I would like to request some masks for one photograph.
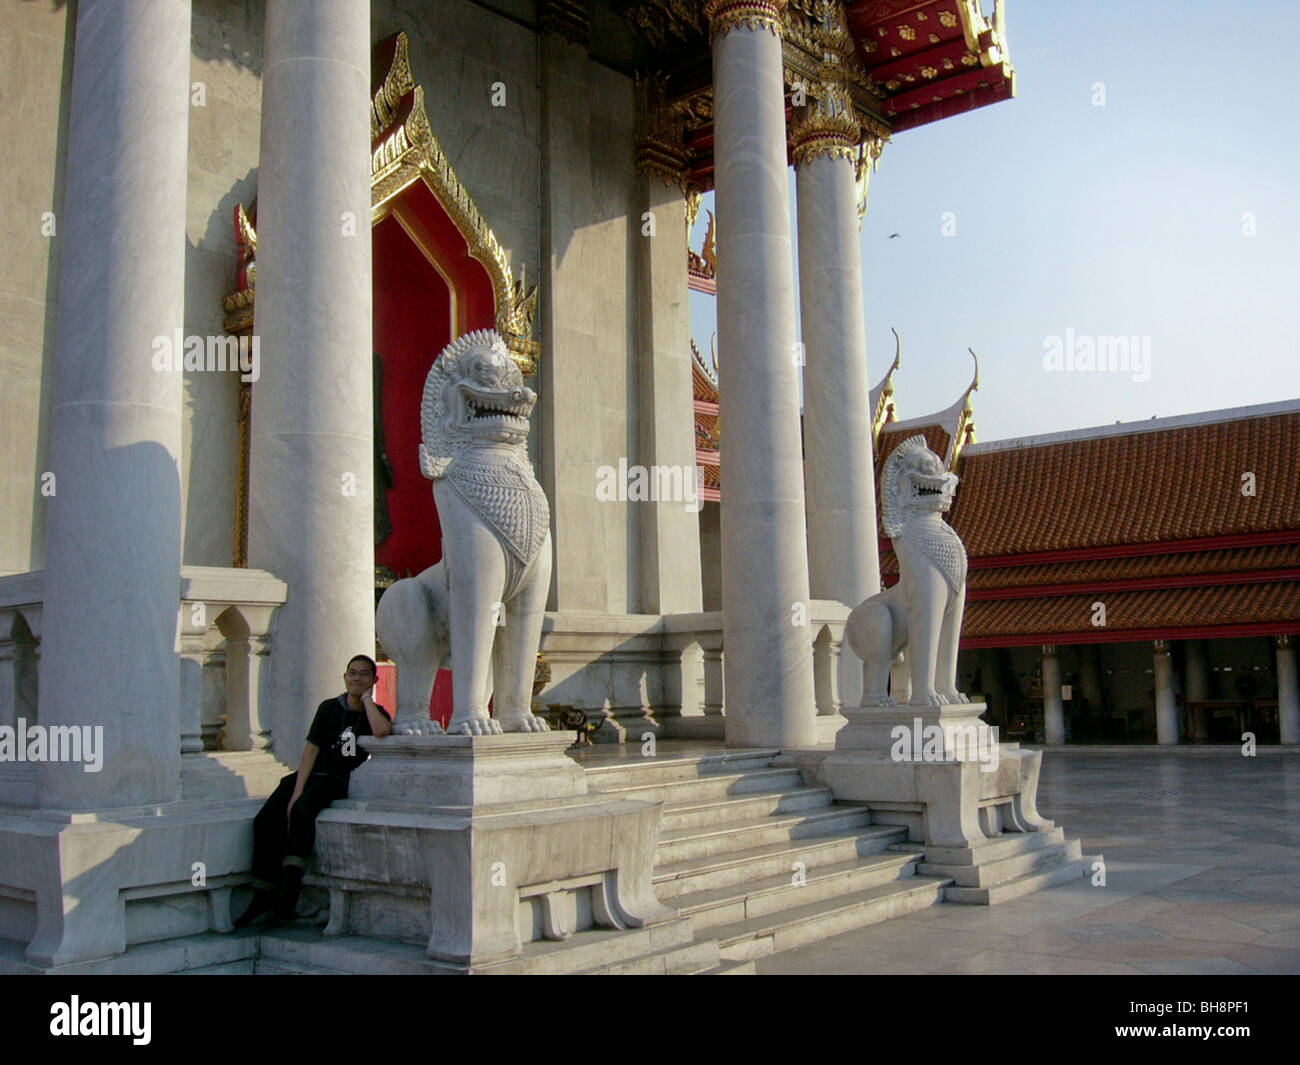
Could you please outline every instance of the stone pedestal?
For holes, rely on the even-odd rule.
[[[359,743],[372,754],[370,760],[353,773],[349,786],[349,799],[384,801],[399,799],[404,802],[444,806],[488,804],[586,795],[585,772],[564,753],[577,737],[568,731],[534,734],[520,733],[486,736],[390,736],[381,741],[364,736]]]
[[[1036,812],[1036,792],[1042,752],[1022,751],[1017,743],[998,743],[997,730],[978,719],[985,704],[969,703],[952,706],[868,706],[843,710],[849,722],[836,736],[836,750],[825,757],[819,772],[838,800],[861,802],[871,806],[874,822],[907,825],[911,839],[931,847],[970,848],[1005,831],[1028,833],[1048,831],[1055,827]]]
[[[658,903],[650,886],[662,804],[588,796],[584,772],[563,753],[574,738],[573,732],[476,737],[393,737],[360,741],[373,757],[353,774],[349,799],[331,806],[318,820],[315,873],[307,879],[330,889],[330,919],[326,935],[354,935],[424,944],[427,956],[471,973],[518,958],[529,940],[562,939],[585,927],[638,928],[676,920],[676,913]]]

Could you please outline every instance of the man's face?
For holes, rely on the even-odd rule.
[[[348,693],[359,696],[374,685],[376,678],[369,665],[363,661],[356,661],[349,665],[345,674],[345,682]]]

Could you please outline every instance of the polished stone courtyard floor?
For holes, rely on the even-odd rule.
[[[1300,974],[1300,752],[1273,750],[1252,758],[1225,752],[1107,752],[1095,750],[1045,753],[1039,812],[1063,825],[1068,836],[1082,838],[1084,854],[1104,854],[1106,886],[1082,880],[992,907],[946,904],[757,961],[759,974],[1059,974]]]

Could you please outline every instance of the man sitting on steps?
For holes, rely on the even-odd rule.
[[[373,700],[371,692],[377,680],[377,665],[368,655],[356,655],[349,661],[344,677],[347,692],[321,703],[311,726],[297,772],[285,776],[254,820],[254,848],[252,866],[254,896],[247,909],[235,922],[235,927],[244,927],[274,911],[282,919],[291,919],[295,912],[305,866],[312,853],[317,815],[334,801],[346,797],[350,773],[369,756],[357,746],[357,737],[372,735],[380,739],[390,734],[392,714]]]

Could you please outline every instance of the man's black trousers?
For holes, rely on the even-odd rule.
[[[317,815],[334,801],[346,797],[347,783],[329,775],[311,775],[289,818],[285,814],[297,782],[297,773],[291,773],[283,778],[254,820],[254,847],[252,867],[253,886],[268,890],[279,880],[284,865],[289,864],[305,867],[313,848]]]

